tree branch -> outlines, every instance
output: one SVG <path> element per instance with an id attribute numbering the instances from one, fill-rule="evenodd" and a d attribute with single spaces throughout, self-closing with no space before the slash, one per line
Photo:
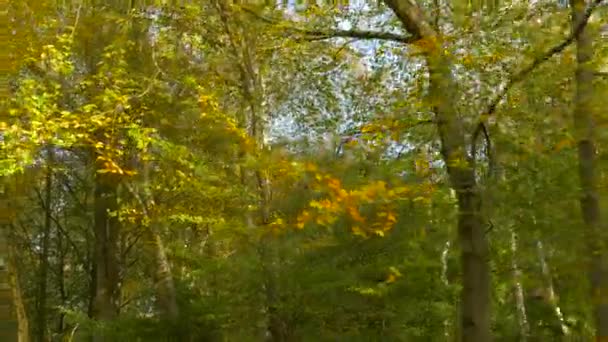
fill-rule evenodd
<path id="1" fill-rule="evenodd" d="M 517 84 L 521 82 L 533 71 L 539 66 L 564 50 L 570 45 L 585 28 L 594 10 L 603 0 L 595 0 L 587 8 L 581 20 L 569 36 L 564 41 L 548 50 L 543 54 L 538 57 L 531 63 L 517 73 L 509 80 L 505 86 L 490 102 L 486 110 L 481 113 L 482 116 L 486 117 L 494 114 L 499 104 L 506 94 Z M 481 132 L 487 135 L 487 130 L 483 118 L 481 118 L 476 126 L 471 139 L 471 150 L 475 149 L 477 139 Z"/>
<path id="2" fill-rule="evenodd" d="M 419 39 L 413 36 L 408 36 L 387 32 L 352 30 L 331 30 L 323 31 L 309 30 L 293 28 L 292 30 L 304 35 L 304 39 L 317 40 L 336 38 L 352 38 L 364 40 L 379 40 L 399 42 L 398 43 L 409 44 L 414 42 Z"/>
<path id="3" fill-rule="evenodd" d="M 561 43 L 551 48 L 541 55 L 536 58 L 527 66 L 511 77 L 504 87 L 490 102 L 486 110 L 481 115 L 492 115 L 496 110 L 499 104 L 506 94 L 517 84 L 521 82 L 533 71 L 542 64 L 563 51 L 572 43 L 585 28 L 594 10 L 604 0 L 594 0 L 586 10 L 581 20 L 571 34 Z M 476 130 L 482 129 L 479 126 L 484 124 L 480 121 Z"/>
<path id="4" fill-rule="evenodd" d="M 477 150 L 477 140 L 482 132 L 486 143 L 485 150 L 486 156 L 488 159 L 489 166 L 493 164 L 493 159 L 491 147 L 491 141 L 486 125 L 481 121 L 476 128 L 471 139 L 471 147 L 470 149 L 471 159 L 474 166 L 477 162 L 476 158 Z"/>
<path id="5" fill-rule="evenodd" d="M 364 40 L 380 40 L 397 42 L 407 44 L 417 41 L 419 38 L 414 36 L 410 36 L 387 32 L 359 30 L 320 30 L 304 29 L 290 26 L 285 29 L 294 33 L 302 35 L 304 40 L 321 40 L 335 38 L 352 38 Z M 256 12 L 255 10 L 242 6 L 241 9 L 245 12 L 266 23 L 274 25 L 279 24 L 279 20 L 262 15 Z"/>
<path id="6" fill-rule="evenodd" d="M 606 72 L 598 71 L 593 74 L 597 77 L 608 78 L 608 72 Z"/>

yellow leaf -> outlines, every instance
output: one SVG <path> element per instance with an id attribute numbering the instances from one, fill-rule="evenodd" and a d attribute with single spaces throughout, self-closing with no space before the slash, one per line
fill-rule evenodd
<path id="1" fill-rule="evenodd" d="M 358 145 L 358 140 L 356 139 L 352 139 L 350 140 L 344 145 L 349 147 L 353 147 L 357 145 Z"/>
<path id="2" fill-rule="evenodd" d="M 390 268 L 389 266 L 389 271 L 397 277 L 401 277 L 402 275 L 398 269 L 396 267 L 392 266 Z"/>
<path id="3" fill-rule="evenodd" d="M 353 226 L 351 229 L 351 231 L 354 235 L 361 236 L 365 236 L 366 234 L 357 226 Z"/>
<path id="4" fill-rule="evenodd" d="M 315 164 L 311 163 L 306 163 L 305 166 L 306 171 L 313 172 L 317 171 L 317 168 Z"/>
<path id="5" fill-rule="evenodd" d="M 337 192 L 339 192 L 339 191 L 341 188 L 340 180 L 339 180 L 335 178 L 330 178 L 328 181 L 328 187 L 333 190 Z"/>
<path id="6" fill-rule="evenodd" d="M 365 222 L 365 218 L 362 217 L 357 209 L 358 208 L 352 207 L 354 206 L 349 206 L 347 209 L 348 212 L 352 219 L 356 221 L 361 223 Z"/>
<path id="7" fill-rule="evenodd" d="M 408 192 L 409 191 L 407 187 L 398 187 L 394 189 L 394 193 L 398 195 L 402 195 Z"/>
<path id="8" fill-rule="evenodd" d="M 369 133 L 375 130 L 375 127 L 372 125 L 366 125 L 364 126 L 363 126 L 361 130 L 363 134 L 364 133 Z"/>
<path id="9" fill-rule="evenodd" d="M 305 225 L 310 219 L 310 213 L 307 211 L 303 211 L 298 217 L 296 227 L 299 229 L 303 229 Z"/>

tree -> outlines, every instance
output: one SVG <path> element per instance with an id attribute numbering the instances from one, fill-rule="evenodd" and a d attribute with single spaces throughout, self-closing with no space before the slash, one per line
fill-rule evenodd
<path id="1" fill-rule="evenodd" d="M 586 3 L 582 1 L 570 1 L 570 6 L 572 10 L 572 30 L 576 35 L 576 92 L 574 100 L 574 121 L 578 150 L 579 177 L 582 190 L 580 205 L 591 255 L 589 274 L 596 332 L 596 340 L 601 341 L 608 338 L 608 307 L 605 298 L 605 292 L 608 287 L 608 277 L 604 247 L 597 243 L 602 240 L 603 229 L 601 222 L 600 198 L 597 190 L 596 161 L 596 144 L 595 121 L 597 107 L 594 102 L 595 95 L 592 63 L 593 53 L 593 42 L 585 21 L 586 11 Z"/>

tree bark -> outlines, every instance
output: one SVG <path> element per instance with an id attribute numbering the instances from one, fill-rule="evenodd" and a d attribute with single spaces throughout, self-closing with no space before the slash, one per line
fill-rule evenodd
<path id="1" fill-rule="evenodd" d="M 178 322 L 179 312 L 177 301 L 177 297 L 173 277 L 171 270 L 171 266 L 169 262 L 161 236 L 152 226 L 147 229 L 149 239 L 154 242 L 154 249 L 155 271 L 154 276 L 157 299 L 160 311 L 162 316 L 174 323 Z"/>
<path id="2" fill-rule="evenodd" d="M 136 200 L 140 206 L 147 221 L 141 228 L 144 229 L 146 240 L 152 242 L 148 250 L 151 255 L 154 262 L 154 270 L 152 276 L 154 283 L 158 311 L 161 317 L 175 325 L 179 320 L 179 308 L 171 264 L 166 252 L 157 218 L 152 216 L 150 210 L 154 203 L 152 195 L 150 191 L 150 166 L 148 162 L 143 162 L 142 172 L 143 176 L 144 198 L 127 184 L 123 183 L 129 192 Z"/>
<path id="3" fill-rule="evenodd" d="M 45 180 L 44 201 L 43 206 L 45 213 L 44 223 L 42 235 L 42 240 L 40 262 L 38 273 L 37 315 L 36 320 L 35 341 L 44 342 L 47 340 L 47 290 L 48 280 L 50 236 L 52 227 L 52 197 L 53 175 L 53 152 L 52 147 L 47 147 L 47 154 L 48 152 Z"/>
<path id="4" fill-rule="evenodd" d="M 0 326 L 0 340 L 15 341 L 18 335 L 18 327 L 13 314 L 13 310 L 15 302 L 14 293 L 14 288 L 12 285 L 11 276 L 9 266 L 9 256 L 8 245 L 4 234 L 0 234 Z"/>
<path id="5" fill-rule="evenodd" d="M 541 271 L 545 285 L 546 290 L 545 291 L 547 297 L 546 299 L 551 306 L 555 314 L 556 318 L 559 323 L 562 334 L 565 336 L 569 334 L 569 329 L 565 322 L 560 306 L 558 305 L 557 298 L 555 294 L 555 290 L 553 284 L 552 276 L 547 260 L 542 241 L 538 240 L 537 243 L 537 247 L 540 265 L 541 265 Z"/>
<path id="6" fill-rule="evenodd" d="M 23 300 L 17 279 L 17 270 L 13 253 L 14 251 L 8 241 L 8 233 L 7 228 L 11 227 L 11 224 L 15 217 L 15 210 L 17 199 L 13 186 L 8 186 L 14 182 L 18 182 L 12 178 L 8 181 L 0 176 L 0 341 L 17 341 L 22 342 L 29 341 L 29 333 L 27 317 L 23 304 Z M 13 310 L 17 312 L 17 316 L 15 319 Z"/>
<path id="7" fill-rule="evenodd" d="M 95 243 L 94 247 L 95 277 L 95 296 L 93 304 L 93 318 L 102 321 L 109 321 L 117 317 L 118 313 L 119 287 L 119 222 L 117 216 L 109 213 L 118 210 L 117 195 L 117 180 L 109 173 L 96 173 L 94 197 L 94 227 Z"/>
<path id="8" fill-rule="evenodd" d="M 443 283 L 446 288 L 449 288 L 448 269 L 448 257 L 451 245 L 451 243 L 448 239 L 444 245 L 441 256 L 442 274 L 441 278 Z M 453 328 L 451 324 L 451 319 L 444 319 L 444 335 L 447 341 L 452 341 L 452 332 Z"/>
<path id="9" fill-rule="evenodd" d="M 419 40 L 419 44 L 424 50 L 430 81 L 429 97 L 433 108 L 442 145 L 442 156 L 447 166 L 450 182 L 457 195 L 458 207 L 458 229 L 463 277 L 461 300 L 461 320 L 460 339 L 465 342 L 484 342 L 491 341 L 490 322 L 490 270 L 488 260 L 488 242 L 485 235 L 484 222 L 481 211 L 482 200 L 475 176 L 474 165 L 466 153 L 465 129 L 457 115 L 457 99 L 456 84 L 452 75 L 452 63 L 444 50 L 440 35 L 430 25 L 422 11 L 413 0 L 383 0 L 393 11 L 408 32 Z"/>
<path id="10" fill-rule="evenodd" d="M 21 290 L 18 268 L 16 266 L 16 257 L 14 248 L 9 248 L 8 257 L 8 265 L 9 282 L 12 289 L 13 305 L 16 314 L 17 322 L 17 342 L 30 342 L 29 327 L 29 322 Z"/>
<path id="11" fill-rule="evenodd" d="M 575 132 L 578 148 L 578 169 L 582 192 L 580 200 L 580 205 L 586 232 L 588 246 L 591 260 L 588 274 L 591 286 L 591 294 L 596 331 L 596 341 L 608 341 L 608 264 L 606 260 L 606 252 L 599 242 L 604 240 L 605 236 L 602 227 L 596 176 L 596 151 L 593 95 L 594 97 L 593 70 L 590 64 L 593 56 L 592 40 L 586 27 L 583 27 L 576 37 L 577 61 L 574 118 Z M 579 25 L 585 18 L 586 0 L 570 0 L 572 11 L 572 30 L 575 31 Z"/>
<path id="12" fill-rule="evenodd" d="M 60 303 L 61 306 L 65 306 L 68 301 L 68 296 L 66 290 L 65 279 L 66 251 L 63 242 L 63 235 L 58 232 L 57 237 L 56 247 L 59 255 L 58 257 L 57 274 L 56 285 L 59 293 Z M 65 313 L 61 312 L 57 320 L 57 331 L 63 334 L 65 327 Z"/>
<path id="13" fill-rule="evenodd" d="M 512 227 L 511 229 L 511 261 L 512 271 L 514 290 L 514 294 L 518 317 L 518 322 L 520 330 L 520 341 L 524 342 L 528 341 L 530 330 L 530 328 L 527 316 L 525 302 L 525 298 L 522 283 L 522 273 L 517 262 L 518 246 L 518 236 Z"/>

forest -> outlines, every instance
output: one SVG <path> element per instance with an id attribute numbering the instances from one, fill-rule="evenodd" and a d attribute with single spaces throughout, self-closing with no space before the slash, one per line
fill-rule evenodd
<path id="1" fill-rule="evenodd" d="M 3 26 L 0 41 L 0 342 L 227 341 L 311 342 L 316 341 L 589 341 L 608 342 L 608 213 L 608 88 L 608 2 L 601 0 L 273 0 L 0 0 L 0 15 Z"/>

